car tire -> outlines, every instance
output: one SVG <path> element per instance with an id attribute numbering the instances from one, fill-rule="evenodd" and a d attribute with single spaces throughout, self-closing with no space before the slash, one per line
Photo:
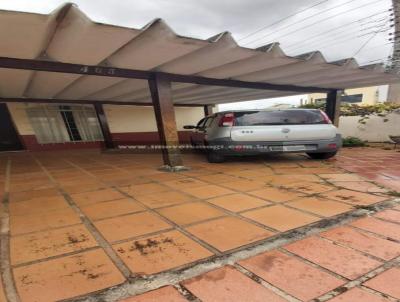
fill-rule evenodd
<path id="1" fill-rule="evenodd" d="M 313 159 L 328 159 L 334 157 L 337 153 L 337 151 L 333 152 L 329 152 L 319 153 L 307 153 L 308 156 Z"/>
<path id="2" fill-rule="evenodd" d="M 225 157 L 221 154 L 214 152 L 208 152 L 207 155 L 207 159 L 209 163 L 221 163 L 225 161 Z"/>

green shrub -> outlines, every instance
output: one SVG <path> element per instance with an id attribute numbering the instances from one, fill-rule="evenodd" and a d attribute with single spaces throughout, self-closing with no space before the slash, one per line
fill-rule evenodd
<path id="1" fill-rule="evenodd" d="M 343 138 L 343 147 L 361 147 L 366 146 L 366 143 L 362 140 L 356 137 L 345 137 L 347 138 Z"/>

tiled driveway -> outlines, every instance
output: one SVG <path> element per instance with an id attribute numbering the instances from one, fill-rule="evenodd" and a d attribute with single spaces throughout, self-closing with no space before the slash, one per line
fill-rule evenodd
<path id="1" fill-rule="evenodd" d="M 346 149 L 334 160 L 322 162 L 309 160 L 301 155 L 280 156 L 261 159 L 236 160 L 222 164 L 207 164 L 201 155 L 185 155 L 185 163 L 193 170 L 179 173 L 167 173 L 156 171 L 161 162 L 159 155 L 102 154 L 94 151 L 80 151 L 43 153 L 9 153 L 0 155 L 0 192 L 3 202 L 0 214 L 2 218 L 1 265 L 3 286 L 0 290 L 0 302 L 4 301 L 3 287 L 12 301 L 43 301 L 69 299 L 98 293 L 105 301 L 115 301 L 130 295 L 169 284 L 174 284 L 127 301 L 182 301 L 198 298 L 202 301 L 307 301 L 320 297 L 322 302 L 344 292 L 330 301 L 393 301 L 400 298 L 398 258 L 400 254 L 400 207 L 383 211 L 373 205 L 380 203 L 392 208 L 395 192 L 400 192 L 400 152 L 372 149 Z M 356 215 L 376 212 L 375 217 L 356 219 Z M 303 239 L 302 231 L 312 235 Z M 327 230 L 313 235 L 314 230 Z M 347 222 L 346 226 L 330 227 Z M 389 296 L 385 300 L 379 292 Z"/>

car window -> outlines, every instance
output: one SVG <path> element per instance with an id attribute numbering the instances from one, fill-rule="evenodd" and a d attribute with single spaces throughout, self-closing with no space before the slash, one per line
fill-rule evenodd
<path id="1" fill-rule="evenodd" d="M 211 126 L 214 120 L 214 117 L 211 117 L 207 118 L 207 119 L 205 123 L 205 128 L 207 128 Z"/>
<path id="2" fill-rule="evenodd" d="M 325 121 L 323 116 L 319 110 L 310 110 L 293 109 L 289 110 L 263 111 L 235 112 L 235 126 L 246 126 L 269 125 L 289 125 L 312 124 L 324 124 Z"/>
<path id="3" fill-rule="evenodd" d="M 203 127 L 206 120 L 206 118 L 201 119 L 197 124 L 196 127 L 198 128 L 202 128 Z"/>

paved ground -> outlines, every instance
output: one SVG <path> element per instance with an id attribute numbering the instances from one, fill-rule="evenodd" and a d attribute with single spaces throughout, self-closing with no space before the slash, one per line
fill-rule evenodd
<path id="1" fill-rule="evenodd" d="M 261 159 L 236 160 L 222 164 L 207 164 L 201 155 L 186 155 L 185 162 L 193 170 L 180 173 L 163 173 L 156 170 L 161 163 L 158 155 L 101 154 L 93 151 L 38 153 L 12 153 L 0 155 L 0 194 L 3 200 L 1 211 L 1 265 L 0 302 L 5 301 L 4 291 L 11 301 L 54 301 L 68 299 L 99 301 L 307 301 L 317 298 L 321 301 L 395 301 L 400 298 L 400 207 L 395 193 L 400 191 L 400 152 L 364 148 L 344 150 L 337 159 L 323 162 L 309 160 L 300 155 L 280 156 Z M 135 295 L 153 289 L 157 289 L 141 295 Z"/>

